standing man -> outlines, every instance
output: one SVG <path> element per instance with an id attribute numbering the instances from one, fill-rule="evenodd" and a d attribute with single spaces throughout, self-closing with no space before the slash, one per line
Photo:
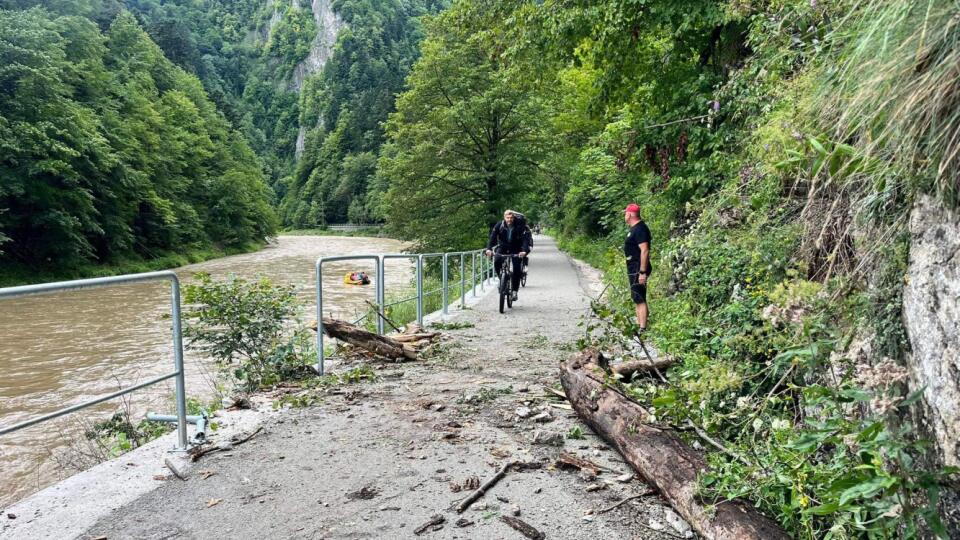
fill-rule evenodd
<path id="1" fill-rule="evenodd" d="M 512 300 L 516 302 L 521 276 L 521 261 L 526 255 L 529 250 L 528 238 L 525 224 L 516 219 L 516 213 L 511 210 L 505 210 L 503 220 L 495 225 L 491 231 L 485 254 L 491 257 L 496 246 L 498 254 L 505 257 L 495 257 L 495 271 L 499 274 L 501 265 L 505 259 L 513 262 L 511 280 Z M 514 254 L 519 258 L 513 258 Z"/>
<path id="2" fill-rule="evenodd" d="M 650 263 L 650 256 L 651 234 L 649 229 L 640 217 L 640 206 L 634 203 L 630 203 L 626 207 L 624 213 L 624 219 L 629 228 L 624 245 L 624 253 L 626 257 L 627 272 L 631 293 L 631 297 L 635 305 L 637 321 L 641 333 L 646 331 L 648 319 L 648 308 L 646 302 L 646 286 L 652 267 Z"/>

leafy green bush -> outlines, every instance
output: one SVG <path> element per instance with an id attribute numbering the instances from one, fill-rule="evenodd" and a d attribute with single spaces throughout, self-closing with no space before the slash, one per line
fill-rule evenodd
<path id="1" fill-rule="evenodd" d="M 309 364 L 315 354 L 310 333 L 299 318 L 302 309 L 291 286 L 276 286 L 264 277 L 252 282 L 236 277 L 217 282 L 207 274 L 197 274 L 198 282 L 184 287 L 184 299 L 189 305 L 185 315 L 187 345 L 211 356 L 225 372 L 244 390 L 251 391 L 270 386 L 289 378 L 301 378 L 313 372 Z"/>

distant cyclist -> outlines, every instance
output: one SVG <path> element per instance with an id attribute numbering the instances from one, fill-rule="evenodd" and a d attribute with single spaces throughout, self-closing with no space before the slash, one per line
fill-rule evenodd
<path id="1" fill-rule="evenodd" d="M 515 212 L 515 220 L 518 225 L 522 227 L 525 232 L 526 238 L 528 245 L 526 256 L 522 258 L 522 265 L 525 272 L 527 267 L 528 268 L 530 260 L 530 254 L 532 251 L 534 243 L 533 240 L 533 233 L 523 213 Z"/>
<path id="2" fill-rule="evenodd" d="M 502 221 L 498 223 L 492 228 L 486 250 L 487 256 L 491 256 L 495 247 L 498 254 L 508 256 L 495 258 L 495 271 L 499 274 L 502 262 L 507 258 L 512 262 L 511 287 L 513 300 L 516 301 L 519 288 L 522 269 L 521 261 L 529 251 L 529 239 L 525 222 L 516 219 L 517 213 L 509 209 L 504 212 Z"/>

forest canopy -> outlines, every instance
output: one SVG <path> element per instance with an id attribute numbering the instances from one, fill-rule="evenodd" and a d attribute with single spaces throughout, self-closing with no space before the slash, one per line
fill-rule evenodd
<path id="1" fill-rule="evenodd" d="M 154 257 L 165 252 L 206 245 L 235 246 L 261 241 L 278 227 L 269 190 L 256 155 L 210 100 L 197 78 L 170 62 L 128 11 L 119 11 L 102 31 L 93 20 L 77 15 L 57 15 L 39 7 L 23 11 L 0 11 L 0 161 L 0 233 L 8 239 L 3 245 L 4 257 L 26 265 L 67 267 L 124 256 Z"/>

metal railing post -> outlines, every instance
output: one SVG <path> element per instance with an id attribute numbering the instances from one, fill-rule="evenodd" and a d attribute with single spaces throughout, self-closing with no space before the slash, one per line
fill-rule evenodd
<path id="1" fill-rule="evenodd" d="M 325 356 L 323 338 L 324 332 L 322 318 L 322 258 L 317 260 L 315 268 L 316 274 L 316 308 L 317 330 L 317 364 L 316 368 L 319 375 L 324 376 L 324 362 Z"/>
<path id="2" fill-rule="evenodd" d="M 481 291 L 485 291 L 485 271 L 486 263 L 485 261 L 486 257 L 485 253 L 481 249 L 480 256 L 480 283 L 479 281 Z"/>
<path id="3" fill-rule="evenodd" d="M 460 255 L 460 274 L 461 300 L 460 304 L 462 309 L 466 308 L 465 307 L 465 300 L 466 296 L 465 285 L 465 253 L 461 252 Z"/>
<path id="4" fill-rule="evenodd" d="M 377 300 L 377 309 L 378 315 L 376 323 L 377 332 L 380 336 L 384 334 L 385 301 L 385 260 L 382 255 L 377 258 L 377 285 L 376 290 Z"/>
<path id="5" fill-rule="evenodd" d="M 477 278 L 476 269 L 476 259 L 477 253 L 472 251 L 471 256 L 471 296 L 476 299 L 476 276 Z"/>
<path id="6" fill-rule="evenodd" d="M 175 378 L 178 442 L 177 450 L 184 451 L 188 449 L 186 404 L 185 389 L 185 373 L 183 355 L 180 292 L 179 278 L 172 276 L 171 283 L 172 327 L 174 346 L 174 354 L 175 370 L 177 374 Z"/>
<path id="7" fill-rule="evenodd" d="M 416 305 L 417 321 L 418 325 L 422 327 L 423 323 L 423 311 L 424 307 L 423 298 L 423 255 L 418 255 L 416 263 L 416 292 L 417 296 Z"/>
<path id="8" fill-rule="evenodd" d="M 444 253 L 442 257 L 442 312 L 444 315 L 448 314 L 448 254 Z"/>

